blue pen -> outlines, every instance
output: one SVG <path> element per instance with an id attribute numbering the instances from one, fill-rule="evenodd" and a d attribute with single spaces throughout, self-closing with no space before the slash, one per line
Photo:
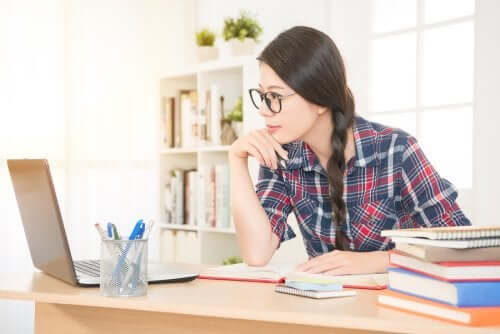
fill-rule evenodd
<path id="1" fill-rule="evenodd" d="M 110 239 L 113 239 L 113 236 L 112 223 L 108 222 L 107 225 L 107 234 Z"/>
<path id="2" fill-rule="evenodd" d="M 133 240 L 138 239 L 142 237 L 141 233 L 141 229 L 143 234 L 145 226 L 145 225 L 142 219 L 140 219 L 136 224 L 130 236 L 129 235 L 129 240 Z"/>

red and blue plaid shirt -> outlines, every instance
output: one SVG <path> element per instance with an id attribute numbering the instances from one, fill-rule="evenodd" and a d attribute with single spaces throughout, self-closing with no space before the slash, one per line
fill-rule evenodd
<path id="1" fill-rule="evenodd" d="M 382 230 L 437 226 L 471 225 L 456 203 L 457 191 L 450 182 L 440 177 L 424 155 L 415 138 L 400 130 L 391 128 L 356 117 L 353 131 L 357 155 L 348 162 L 344 175 L 344 200 L 346 204 L 346 223 L 341 227 L 349 242 L 350 249 L 360 251 L 388 250 L 394 247 L 390 240 L 379 235 Z M 300 140 L 282 146 L 290 153 L 286 168 L 280 167 L 276 170 L 261 166 L 256 191 L 262 205 L 268 216 L 273 231 L 282 242 L 295 237 L 295 233 L 287 223 L 289 212 L 294 211 L 309 258 L 334 250 L 335 246 L 335 226 L 332 222 L 332 210 L 329 194 L 329 184 L 326 172 L 309 146 Z"/>

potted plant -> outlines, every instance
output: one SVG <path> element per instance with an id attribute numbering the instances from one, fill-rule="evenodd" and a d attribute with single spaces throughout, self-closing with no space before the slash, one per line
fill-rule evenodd
<path id="1" fill-rule="evenodd" d="M 258 42 L 258 38 L 262 33 L 262 28 L 258 22 L 249 13 L 242 11 L 237 19 L 230 18 L 226 18 L 224 22 L 223 35 L 224 40 L 229 42 L 231 44 L 233 56 L 239 56 L 252 54 L 254 51 L 256 42 Z"/>
<path id="2" fill-rule="evenodd" d="M 196 42 L 198 46 L 198 60 L 202 62 L 216 59 L 218 55 L 218 51 L 214 44 L 216 36 L 214 32 L 209 29 L 205 28 L 196 33 Z"/>

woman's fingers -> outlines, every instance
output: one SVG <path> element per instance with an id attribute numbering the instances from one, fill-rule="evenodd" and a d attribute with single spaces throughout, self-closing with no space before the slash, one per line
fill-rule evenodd
<path id="1" fill-rule="evenodd" d="M 263 135 L 260 131 L 256 131 L 255 134 L 255 138 L 259 143 L 262 147 L 263 151 L 264 149 L 263 155 L 265 155 L 266 160 L 270 162 L 271 164 L 270 166 L 274 169 L 278 168 L 277 167 L 277 156 L 272 144 L 267 137 Z"/>
<path id="2" fill-rule="evenodd" d="M 249 141 L 248 144 L 247 150 L 249 154 L 258 160 L 261 165 L 266 165 L 266 163 L 263 156 L 259 150 L 257 145 L 256 145 Z"/>
<path id="3" fill-rule="evenodd" d="M 244 157 L 250 155 L 254 157 L 263 165 L 269 168 L 276 169 L 278 168 L 278 158 L 282 158 L 288 161 L 288 153 L 270 133 L 265 129 L 258 130 L 255 130 L 243 137 L 239 139 L 232 146 L 231 151 L 235 156 Z"/>
<path id="4" fill-rule="evenodd" d="M 272 144 L 273 148 L 277 154 L 279 154 L 283 159 L 288 160 L 288 153 L 276 139 L 271 135 L 267 129 L 265 129 L 261 130 L 261 132 L 269 141 Z"/>

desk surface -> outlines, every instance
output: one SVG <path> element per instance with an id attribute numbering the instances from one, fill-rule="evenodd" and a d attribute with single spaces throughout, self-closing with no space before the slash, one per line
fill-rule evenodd
<path id="1" fill-rule="evenodd" d="M 235 319 L 255 320 L 282 323 L 335 327 L 380 331 L 415 333 L 421 333 L 423 329 L 428 333 L 500 333 L 500 327 L 490 328 L 474 328 L 454 325 L 381 307 L 376 305 L 377 291 L 359 290 L 357 296 L 335 299 L 316 300 L 284 294 L 274 293 L 274 284 L 207 280 L 198 279 L 188 283 L 160 284 L 149 285 L 148 296 L 129 298 L 113 298 L 100 296 L 98 288 L 77 288 L 39 272 L 0 274 L 0 298 L 30 300 L 41 303 L 64 304 L 147 311 Z"/>

